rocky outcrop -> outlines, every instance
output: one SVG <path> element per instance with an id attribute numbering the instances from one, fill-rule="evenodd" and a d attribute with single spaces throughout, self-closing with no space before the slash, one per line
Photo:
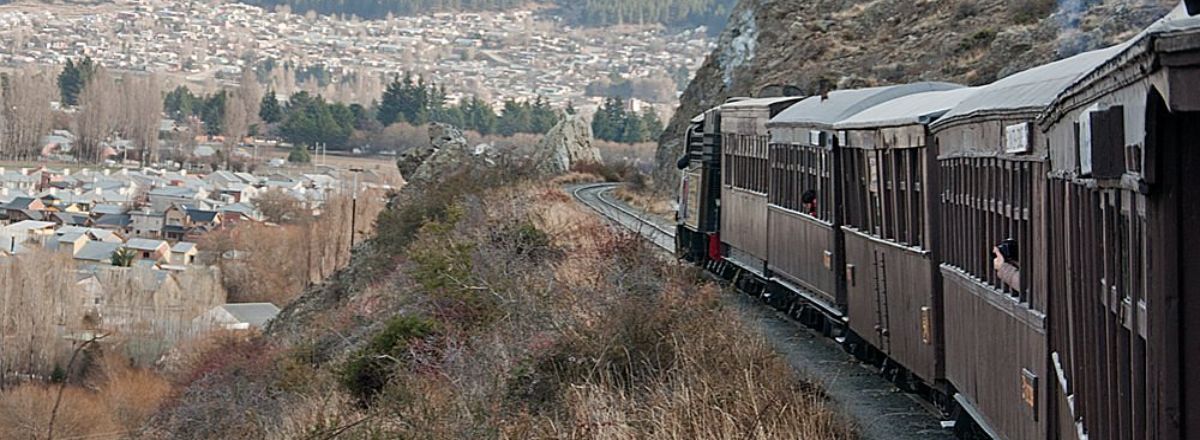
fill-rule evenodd
<path id="1" fill-rule="evenodd" d="M 580 115 L 569 115 L 561 121 L 547 133 L 535 149 L 542 156 L 536 165 L 540 173 L 552 175 L 568 172 L 574 164 L 590 162 L 597 163 L 602 161 L 599 151 L 592 145 L 593 135 L 590 124 Z"/>
<path id="2" fill-rule="evenodd" d="M 490 148 L 470 147 L 461 130 L 448 124 L 434 123 L 429 127 L 430 145 L 425 148 L 409 150 L 398 159 L 397 166 L 407 183 L 405 188 L 420 188 L 436 184 L 449 174 L 467 167 L 494 165 L 494 161 L 489 160 Z"/>
<path id="3" fill-rule="evenodd" d="M 682 138 L 688 119 L 734 96 L 814 95 L 827 88 L 847 88 L 927 80 L 951 81 L 975 86 L 1063 57 L 1116 43 L 1129 37 L 1179 4 L 1176 0 L 956 0 L 939 1 L 879 0 L 870 2 L 847 0 L 739 0 L 714 52 L 709 56 L 681 98 L 680 106 L 659 141 L 657 183 L 670 191 L 678 180 L 674 165 L 682 151 Z"/>

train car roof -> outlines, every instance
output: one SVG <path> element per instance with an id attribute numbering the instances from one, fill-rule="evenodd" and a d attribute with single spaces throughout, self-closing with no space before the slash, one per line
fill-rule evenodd
<path id="1" fill-rule="evenodd" d="M 1065 90 L 1083 76 L 1100 66 L 1127 47 L 1127 43 L 1120 45 L 1083 53 L 1071 57 L 1014 74 L 990 84 L 980 87 L 978 91 L 960 103 L 931 125 L 937 127 L 959 120 L 991 115 L 1027 112 L 1040 112 L 1046 108 Z"/>
<path id="2" fill-rule="evenodd" d="M 917 93 L 958 89 L 962 85 L 938 82 L 922 82 L 918 83 L 858 89 L 832 91 L 826 96 L 814 96 L 798 102 L 771 119 L 767 126 L 830 126 L 869 108 L 897 98 Z"/>
<path id="3" fill-rule="evenodd" d="M 799 101 L 805 98 L 803 97 L 791 96 L 793 97 L 753 98 L 730 102 L 721 106 L 721 108 L 726 109 L 763 108 L 768 107 L 782 103 Z"/>
<path id="4" fill-rule="evenodd" d="M 890 127 L 920 124 L 929 124 L 978 91 L 978 88 L 963 88 L 959 89 L 919 93 L 897 98 L 875 106 L 834 124 L 834 129 L 845 130 Z"/>
<path id="5" fill-rule="evenodd" d="M 1123 44 L 1108 49 L 1114 51 L 1098 64 L 1074 79 L 1056 95 L 1044 114 L 1039 118 L 1043 122 L 1061 106 L 1066 98 L 1109 74 L 1123 64 L 1145 52 L 1154 50 L 1150 43 L 1156 37 L 1169 37 L 1179 35 L 1192 35 L 1200 32 L 1200 15 L 1193 16 L 1189 15 L 1185 5 L 1181 3 L 1172 11 Z"/>

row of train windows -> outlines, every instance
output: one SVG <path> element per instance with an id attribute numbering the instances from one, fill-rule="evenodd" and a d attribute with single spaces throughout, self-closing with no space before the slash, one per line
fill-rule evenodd
<path id="1" fill-rule="evenodd" d="M 754 136 L 731 134 L 725 134 L 721 144 L 725 154 L 724 184 L 735 188 L 765 194 L 768 190 L 768 157 L 767 150 L 768 136 Z"/>
<path id="2" fill-rule="evenodd" d="M 1032 304 L 1029 282 L 1037 268 L 1022 263 L 1029 261 L 1032 240 L 1031 217 L 1032 184 L 1034 173 L 1032 162 L 990 158 L 978 158 L 967 157 L 940 160 L 942 191 L 942 227 L 943 231 L 942 260 L 972 276 L 1026 303 Z M 1005 260 L 1019 271 L 1018 286 L 1003 280 L 996 265 L 996 256 L 993 250 L 1005 241 L 1011 242 L 1012 255 Z"/>
<path id="3" fill-rule="evenodd" d="M 1060 307 L 1053 308 L 1053 321 L 1063 328 L 1053 333 L 1063 370 L 1068 373 L 1070 380 L 1066 382 L 1069 394 L 1076 395 L 1076 412 L 1089 422 L 1094 435 L 1105 438 L 1116 436 L 1117 428 L 1139 432 L 1144 430 L 1145 420 L 1130 420 L 1129 414 L 1137 414 L 1133 409 L 1145 408 L 1147 384 L 1145 373 L 1148 361 L 1143 330 L 1137 318 L 1148 290 L 1146 273 L 1149 268 L 1149 254 L 1144 197 L 1125 190 L 1096 190 L 1060 180 L 1051 180 L 1050 185 L 1050 223 L 1049 246 L 1050 264 L 1057 269 L 1050 272 L 1050 287 Z M 1105 405 L 1089 405 L 1094 402 L 1110 402 Z M 1114 357 L 1122 362 L 1110 362 Z"/>
<path id="4" fill-rule="evenodd" d="M 770 164 L 771 162 L 769 202 L 773 205 L 812 216 L 825 221 L 831 221 L 834 204 L 831 179 L 832 171 L 832 156 L 828 149 L 803 145 L 787 144 L 770 144 Z"/>
<path id="5" fill-rule="evenodd" d="M 844 163 L 842 176 L 846 193 L 844 210 L 846 224 L 865 233 L 909 246 L 921 248 L 926 247 L 925 232 L 924 185 L 925 165 L 923 159 L 925 148 L 908 148 L 904 149 L 847 149 L 843 151 Z"/>

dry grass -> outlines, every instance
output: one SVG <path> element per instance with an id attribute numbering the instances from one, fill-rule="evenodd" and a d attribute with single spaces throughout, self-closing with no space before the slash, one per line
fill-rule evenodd
<path id="1" fill-rule="evenodd" d="M 205 379 L 182 384 L 178 398 L 161 417 L 156 438 L 203 438 L 192 428 L 203 422 L 204 435 L 237 438 L 381 438 L 459 439 L 464 438 L 831 439 L 853 439 L 853 433 L 827 406 L 820 390 L 797 379 L 757 333 L 738 323 L 718 287 L 700 282 L 693 270 L 658 258 L 636 237 L 616 232 L 577 204 L 555 184 L 526 183 L 464 194 L 450 202 L 444 214 L 426 218 L 392 270 L 349 298 L 311 321 L 311 333 L 277 343 L 253 340 L 222 346 L 192 363 Z M 396 320 L 429 321 L 431 332 L 397 333 Z M 383 383 L 373 394 L 361 394 L 362 386 Z M 217 401 L 227 410 L 213 413 Z"/>
<path id="2" fill-rule="evenodd" d="M 170 390 L 169 384 L 153 371 L 131 368 L 122 361 L 111 357 L 98 359 L 103 366 L 97 369 L 97 374 L 81 383 L 69 385 L 65 388 L 54 426 L 55 438 L 129 438 L 141 431 L 150 417 L 164 400 Z M 42 439 L 47 434 L 50 416 L 59 388 L 59 384 L 46 384 L 28 383 L 0 393 L 0 439 Z"/>
<path id="3" fill-rule="evenodd" d="M 660 192 L 656 192 L 652 190 L 652 186 L 644 187 L 640 190 L 624 184 L 613 191 L 617 198 L 627 203 L 632 207 L 645 213 L 657 216 L 669 220 L 673 220 L 675 213 L 675 205 L 668 195 Z"/>

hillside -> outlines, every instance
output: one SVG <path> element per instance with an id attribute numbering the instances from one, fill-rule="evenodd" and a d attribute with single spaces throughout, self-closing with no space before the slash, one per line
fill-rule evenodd
<path id="1" fill-rule="evenodd" d="M 621 24 L 660 24 L 685 27 L 706 26 L 720 30 L 735 0 L 593 0 L 584 2 L 572 0 L 538 0 L 535 2 L 551 6 L 551 12 L 577 25 L 594 26 Z M 426 14 L 436 12 L 464 12 L 506 10 L 529 5 L 532 0 L 346 0 L 335 2 L 321 0 L 240 0 L 244 3 L 270 8 L 286 4 L 294 13 L 304 13 L 310 10 L 322 14 L 356 15 L 368 19 L 383 18 L 389 14 L 402 15 Z"/>
<path id="2" fill-rule="evenodd" d="M 658 184 L 663 189 L 671 189 L 676 181 L 673 167 L 681 152 L 681 138 L 689 118 L 734 96 L 763 96 L 779 86 L 795 86 L 806 95 L 830 88 L 847 88 L 927 80 L 948 81 L 973 85 L 986 83 L 1033 66 L 1121 41 L 1157 19 L 1179 2 L 1171 0 L 960 0 L 938 1 L 889 0 L 870 1 L 739 0 L 715 51 L 710 55 L 683 95 L 677 113 L 660 139 Z"/>

